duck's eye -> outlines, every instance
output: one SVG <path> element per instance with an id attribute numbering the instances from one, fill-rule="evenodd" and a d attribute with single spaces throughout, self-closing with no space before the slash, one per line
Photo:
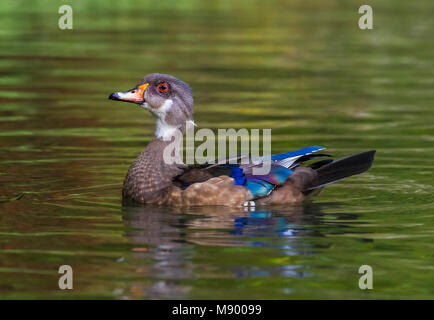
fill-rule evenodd
<path id="1" fill-rule="evenodd" d="M 163 82 L 163 83 L 158 84 L 157 88 L 159 91 L 159 92 L 163 93 L 167 93 L 169 90 L 169 85 L 167 83 Z"/>

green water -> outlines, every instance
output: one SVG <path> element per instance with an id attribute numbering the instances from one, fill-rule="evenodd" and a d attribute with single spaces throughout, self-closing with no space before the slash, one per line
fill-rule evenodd
<path id="1" fill-rule="evenodd" d="M 345 299 L 434 298 L 433 227 L 434 89 L 433 21 L 434 1 L 368 1 L 374 8 L 374 30 L 361 31 L 357 26 L 359 1 L 121 1 L 6 1 L 0 3 L 0 298 L 66 298 L 143 299 L 176 298 Z M 272 128 L 272 150 L 276 153 L 312 145 L 323 145 L 336 157 L 377 148 L 375 164 L 368 172 L 328 187 L 314 202 L 290 207 L 258 208 L 253 212 L 228 208 L 172 209 L 155 207 L 121 207 L 121 185 L 129 165 L 150 140 L 154 129 L 153 117 L 136 106 L 107 100 L 108 93 L 133 87 L 143 75 L 153 72 L 170 73 L 191 84 L 195 97 L 195 120 L 200 128 Z M 74 8 L 74 29 L 62 31 L 57 27 L 58 7 L 66 3 Z M 74 290 L 58 290 L 59 265 L 70 264 L 74 271 Z M 374 270 L 374 290 L 360 290 L 358 268 L 366 263 Z"/>

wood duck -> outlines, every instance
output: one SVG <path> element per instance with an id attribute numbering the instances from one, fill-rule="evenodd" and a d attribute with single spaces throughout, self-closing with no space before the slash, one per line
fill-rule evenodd
<path id="1" fill-rule="evenodd" d="M 199 206 L 210 205 L 243 206 L 286 204 L 302 201 L 327 185 L 347 177 L 364 172 L 371 167 L 374 158 L 375 150 L 347 156 L 333 161 L 328 154 L 316 153 L 324 147 L 314 146 L 271 156 L 271 168 L 268 174 L 256 176 L 251 168 L 258 164 L 215 164 L 189 165 L 172 163 L 168 165 L 163 156 L 164 150 L 172 141 L 168 138 L 177 130 L 184 134 L 189 124 L 193 124 L 193 98 L 192 91 L 188 84 L 170 75 L 153 73 L 144 77 L 134 89 L 128 91 L 111 93 L 109 99 L 135 103 L 151 112 L 157 121 L 155 135 L 146 148 L 133 163 L 129 169 L 123 185 L 123 198 L 138 203 L 148 203 L 171 206 Z M 320 157 L 326 157 L 309 165 L 302 165 L 306 161 Z"/>

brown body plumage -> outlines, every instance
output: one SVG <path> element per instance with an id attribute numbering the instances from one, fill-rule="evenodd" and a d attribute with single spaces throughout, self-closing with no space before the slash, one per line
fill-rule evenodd
<path id="1" fill-rule="evenodd" d="M 172 206 L 193 206 L 216 205 L 239 206 L 252 199 L 252 195 L 246 187 L 234 185 L 234 179 L 226 175 L 214 177 L 205 169 L 186 170 L 186 166 L 169 165 L 164 162 L 163 151 L 169 142 L 154 138 L 147 147 L 129 168 L 123 186 L 123 197 L 139 203 L 148 203 Z M 284 204 L 302 201 L 306 197 L 302 191 L 304 187 L 316 174 L 314 170 L 304 167 L 299 167 L 291 177 L 281 186 L 266 197 L 257 199 L 258 203 L 265 204 Z M 190 186 L 182 190 L 177 181 L 189 181 Z"/>

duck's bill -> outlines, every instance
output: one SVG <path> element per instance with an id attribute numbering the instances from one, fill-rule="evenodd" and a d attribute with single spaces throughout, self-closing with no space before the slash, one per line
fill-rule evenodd
<path id="1" fill-rule="evenodd" d="M 136 103 L 140 104 L 141 103 L 145 102 L 144 97 L 144 93 L 148 84 L 144 84 L 137 87 L 131 90 L 123 92 L 116 92 L 112 93 L 109 97 L 109 99 L 114 100 L 127 102 Z"/>

